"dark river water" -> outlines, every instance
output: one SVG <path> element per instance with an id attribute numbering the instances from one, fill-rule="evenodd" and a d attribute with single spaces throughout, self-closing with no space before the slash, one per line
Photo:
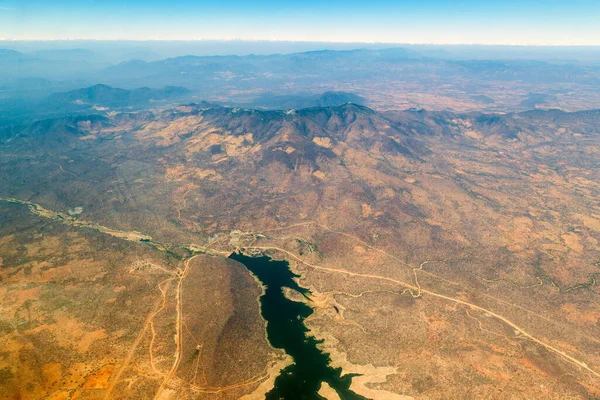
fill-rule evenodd
<path id="1" fill-rule="evenodd" d="M 260 299 L 262 316 L 267 321 L 267 333 L 269 341 L 273 347 L 282 349 L 293 358 L 294 363 L 282 370 L 276 379 L 274 388 L 267 394 L 266 399 L 318 399 L 322 398 L 317 394 L 322 382 L 327 382 L 338 394 L 343 399 L 366 399 L 349 390 L 353 374 L 342 375 L 341 368 L 336 369 L 331 367 L 329 354 L 323 352 L 317 348 L 318 341 L 313 337 L 309 335 L 309 331 L 304 324 L 304 319 L 312 314 L 312 309 L 307 304 L 290 300 L 283 295 L 284 286 L 306 295 L 310 292 L 307 289 L 300 287 L 293 278 L 298 277 L 290 271 L 288 262 L 273 260 L 268 256 L 256 257 L 249 257 L 236 252 L 228 257 L 241 263 L 262 282 L 266 289 Z"/>

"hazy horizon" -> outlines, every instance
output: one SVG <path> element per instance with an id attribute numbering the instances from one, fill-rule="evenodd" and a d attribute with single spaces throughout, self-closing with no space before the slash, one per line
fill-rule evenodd
<path id="1" fill-rule="evenodd" d="M 314 1 L 280 3 L 270 0 L 262 0 L 251 4 L 237 0 L 215 3 L 185 1 L 179 2 L 126 0 L 117 4 L 92 1 L 75 2 L 70 0 L 61 0 L 50 3 L 38 0 L 2 0 L 0 4 L 0 39 L 9 40 L 247 40 L 351 42 L 378 43 L 523 45 L 600 45 L 600 4 L 592 0 L 578 0 L 567 3 L 558 0 L 504 1 L 482 2 L 467 0 L 456 3 L 439 0 L 429 0 L 418 3 L 402 1 L 377 0 L 366 3 L 355 1 L 330 1 L 325 3 Z"/>
<path id="2" fill-rule="evenodd" d="M 63 52 L 83 51 L 102 56 L 105 60 L 113 63 L 134 59 L 150 61 L 183 56 L 222 56 L 233 55 L 238 56 L 288 54 L 316 51 L 382 50 L 396 48 L 403 48 L 419 57 L 426 57 L 456 59 L 488 59 L 492 60 L 511 59 L 580 62 L 598 64 L 600 60 L 600 46 L 553 46 L 531 45 L 492 45 L 470 44 L 419 44 L 374 42 L 284 41 L 249 40 L 89 40 L 78 39 L 74 40 L 8 40 L 0 41 L 0 49 L 12 50 L 24 53 L 36 53 L 48 54 L 52 51 Z"/>

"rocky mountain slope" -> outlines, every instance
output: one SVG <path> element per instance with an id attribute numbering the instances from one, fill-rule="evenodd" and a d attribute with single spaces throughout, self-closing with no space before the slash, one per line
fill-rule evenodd
<path id="1" fill-rule="evenodd" d="M 356 373 L 350 389 L 367 398 L 595 398 L 600 392 L 598 277 L 600 254 L 599 112 L 535 111 L 511 114 L 458 113 L 417 110 L 379 112 L 355 104 L 282 111 L 261 111 L 197 103 L 170 108 L 52 119 L 12 126 L 0 135 L 0 196 L 21 223 L 6 221 L 0 242 L 0 287 L 7 295 L 0 327 L 9 355 L 0 359 L 1 384 L 13 393 L 26 393 L 25 381 L 35 393 L 99 394 L 138 398 L 160 393 L 175 398 L 237 398 L 250 393 L 260 397 L 288 359 L 259 340 L 248 341 L 223 335 L 229 320 L 240 333 L 245 322 L 254 336 L 262 327 L 255 298 L 259 288 L 224 257 L 236 250 L 288 260 L 302 285 L 312 293 L 305 301 L 314 311 L 305 324 L 344 375 Z M 217 348 L 231 356 L 257 354 L 252 372 L 235 370 L 226 382 L 203 382 L 199 376 L 215 376 Z M 74 360 L 60 371 L 32 351 L 57 342 Z M 103 318 L 96 322 L 76 311 L 91 304 L 101 316 L 114 307 L 140 307 L 128 321 Z M 82 282 L 97 285 L 102 301 L 92 301 L 78 290 Z M 79 337 L 57 328 L 65 318 L 81 330 Z M 199 273 L 206 267 L 223 278 L 218 287 Z M 124 254 L 123 263 L 103 261 L 112 248 Z M 206 309 L 214 303 L 221 307 L 214 326 Z M 177 343 L 197 343 L 199 351 L 185 354 Z M 72 343 L 88 334 L 89 347 L 74 349 Z M 229 304 L 243 305 L 244 315 L 233 318 Z M 55 242 L 36 241 L 46 231 L 56 232 Z M 56 294 L 66 290 L 79 294 L 66 303 Z M 52 250 L 67 245 L 76 260 Z M 28 245 L 14 247 L 14 236 Z M 89 273 L 76 265 L 93 265 Z M 195 303 L 186 296 L 196 289 Z M 28 368 L 16 369 L 16 359 Z"/>

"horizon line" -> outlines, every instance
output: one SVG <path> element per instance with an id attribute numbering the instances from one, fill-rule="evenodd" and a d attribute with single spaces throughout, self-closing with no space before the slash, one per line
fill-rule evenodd
<path id="1" fill-rule="evenodd" d="M 538 47 L 575 47 L 600 48 L 600 43 L 596 44 L 581 44 L 575 43 L 571 44 L 549 43 L 544 44 L 524 43 L 492 43 L 462 42 L 397 42 L 375 41 L 352 41 L 320 40 L 267 39 L 218 38 L 199 38 L 185 39 L 181 38 L 173 39 L 149 38 L 115 38 L 109 39 L 87 38 L 10 38 L 0 37 L 0 42 L 72 42 L 79 41 L 102 42 L 261 42 L 284 43 L 314 43 L 347 44 L 389 45 L 428 46 L 483 46 Z"/>

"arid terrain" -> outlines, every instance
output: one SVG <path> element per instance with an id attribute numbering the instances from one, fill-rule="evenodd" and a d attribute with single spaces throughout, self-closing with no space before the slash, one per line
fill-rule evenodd
<path id="1" fill-rule="evenodd" d="M 235 251 L 288 261 L 300 285 L 311 292 L 305 296 L 288 289 L 285 296 L 313 308 L 305 324 L 335 367 L 352 376 L 351 391 L 371 399 L 600 399 L 600 201 L 600 111 L 569 112 L 555 110 L 497 114 L 438 111 L 379 111 L 353 104 L 282 111 L 268 111 L 190 104 L 131 111 L 108 111 L 29 120 L 3 128 L 0 134 L 0 399 L 260 399 L 271 390 L 280 370 L 293 361 L 284 351 L 270 346 L 259 300 L 265 289 L 243 265 L 228 258 Z M 331 400 L 341 397 L 330 386 L 322 385 L 320 395 Z"/>

